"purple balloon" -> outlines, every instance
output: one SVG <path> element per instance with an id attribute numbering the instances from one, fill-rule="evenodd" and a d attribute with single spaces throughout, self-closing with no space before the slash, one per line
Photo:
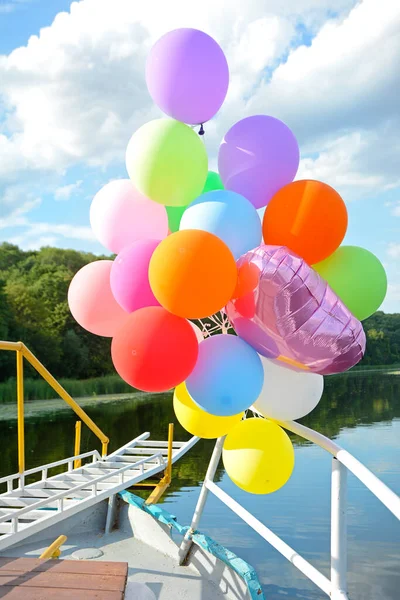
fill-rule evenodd
<path id="1" fill-rule="evenodd" d="M 159 305 L 151 289 L 148 276 L 149 263 L 154 251 L 161 241 L 146 239 L 137 241 L 131 245 L 124 248 L 115 259 L 112 266 L 110 276 L 110 283 L 112 292 L 114 297 L 120 306 L 126 311 L 130 313 L 144 307 Z"/>
<path id="2" fill-rule="evenodd" d="M 239 278 L 239 287 L 242 291 L 241 297 L 231 300 L 226 308 L 226 313 L 237 333 L 260 353 L 269 358 L 277 360 L 281 365 L 327 375 L 346 371 L 360 361 L 365 351 L 366 339 L 362 325 L 321 277 L 301 258 L 284 247 L 263 245 L 245 254 L 238 260 Z M 241 279 L 241 273 L 248 278 L 247 283 Z"/>
<path id="3" fill-rule="evenodd" d="M 224 137 L 219 150 L 218 165 L 219 172 L 225 188 L 241 194 L 251 201 L 257 209 L 266 206 L 275 193 L 282 187 L 294 180 L 299 164 L 299 149 L 297 141 L 291 130 L 281 121 L 273 117 L 262 115 L 257 115 L 245 118 L 234 124 Z"/>
<path id="4" fill-rule="evenodd" d="M 175 119 L 191 125 L 204 123 L 213 117 L 221 107 L 227 93 L 229 81 L 229 71 L 226 58 L 221 48 L 214 39 L 205 33 L 196 29 L 186 28 L 180 28 L 169 32 L 160 38 L 151 50 L 146 63 L 146 82 L 151 97 L 164 113 Z"/>

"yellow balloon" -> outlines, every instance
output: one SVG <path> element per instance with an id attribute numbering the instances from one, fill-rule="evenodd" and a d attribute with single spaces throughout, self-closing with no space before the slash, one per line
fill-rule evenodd
<path id="1" fill-rule="evenodd" d="M 173 403 L 175 414 L 180 424 L 191 434 L 203 438 L 210 439 L 220 437 L 229 432 L 242 418 L 244 413 L 237 414 L 232 416 L 216 416 L 208 413 L 201 409 L 192 399 L 187 390 L 185 382 L 176 387 L 174 394 Z"/>
<path id="2" fill-rule="evenodd" d="M 274 492 L 283 486 L 291 476 L 294 466 L 294 451 L 292 443 L 288 435 L 281 427 L 271 420 L 258 418 L 251 418 L 240 422 L 228 433 L 223 446 L 223 461 L 225 469 L 229 477 L 239 488 L 254 494 L 266 494 Z"/>

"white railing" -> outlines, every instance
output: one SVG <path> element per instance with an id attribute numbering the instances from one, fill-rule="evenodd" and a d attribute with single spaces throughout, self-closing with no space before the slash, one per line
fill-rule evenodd
<path id="1" fill-rule="evenodd" d="M 25 477 L 37 473 L 42 472 L 42 482 L 47 479 L 48 470 L 62 465 L 67 463 L 69 472 L 73 470 L 74 461 L 90 457 L 92 457 L 94 462 L 97 460 L 102 460 L 98 450 L 94 450 L 82 454 L 57 461 L 41 466 L 30 469 L 21 473 L 17 473 L 0 478 L 0 484 L 7 483 L 7 492 L 13 491 L 14 487 L 14 481 L 18 480 L 18 488 L 23 489 L 25 484 Z"/>
<path id="2" fill-rule="evenodd" d="M 18 532 L 18 519 L 35 510 L 44 508 L 49 504 L 58 501 L 58 512 L 63 512 L 64 508 L 63 501 L 65 497 L 78 492 L 86 488 L 91 487 L 92 496 L 97 496 L 98 492 L 98 483 L 107 482 L 107 479 L 118 475 L 120 480 L 119 485 L 124 484 L 124 475 L 126 471 L 134 471 L 139 470 L 142 475 L 144 472 L 144 466 L 150 457 L 146 457 L 139 461 L 114 470 L 110 473 L 106 473 L 97 477 L 92 478 L 77 485 L 64 489 L 59 493 L 35 502 L 24 508 L 19 509 L 17 513 L 7 514 L 0 516 L 0 524 L 8 521 L 12 521 L 12 533 Z M 60 464 L 93 455 L 94 451 L 64 460 L 31 470 L 35 472 Z M 48 479 L 47 482 L 56 481 L 60 476 L 59 474 Z M 85 468 L 84 466 L 79 469 L 75 469 L 73 473 L 78 473 Z M 153 456 L 163 458 L 161 453 L 157 453 Z M 34 489 L 35 484 L 31 484 L 30 489 Z M 1 497 L 7 498 L 7 494 Z M 7 481 L 7 478 L 2 479 Z"/>
<path id="3" fill-rule="evenodd" d="M 207 498 L 208 492 L 212 493 L 286 558 L 301 572 L 333 600 L 348 600 L 347 585 L 347 471 L 350 471 L 400 520 L 400 498 L 353 456 L 348 452 L 323 435 L 293 421 L 278 423 L 284 428 L 318 445 L 332 455 L 331 500 L 331 573 L 329 579 L 254 516 L 214 483 L 213 479 L 221 456 L 224 438 L 219 438 L 216 443 L 200 493 L 190 527 L 181 544 L 179 552 L 180 564 L 185 561 L 192 542 L 192 536 L 198 528 Z"/>

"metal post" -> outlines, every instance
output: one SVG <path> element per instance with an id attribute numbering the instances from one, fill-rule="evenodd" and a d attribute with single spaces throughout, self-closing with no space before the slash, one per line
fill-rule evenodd
<path id="1" fill-rule="evenodd" d="M 75 444 L 74 455 L 76 456 L 80 455 L 81 443 L 81 427 L 82 423 L 79 419 L 75 425 Z M 82 463 L 81 459 L 78 459 L 74 461 L 74 468 L 76 469 L 80 468 Z"/>
<path id="2" fill-rule="evenodd" d="M 334 457 L 332 463 L 331 494 L 331 575 L 332 591 L 331 596 L 332 600 L 347 600 L 347 468 L 343 465 Z"/>
<path id="3" fill-rule="evenodd" d="M 25 448 L 24 425 L 24 396 L 23 373 L 23 355 L 21 350 L 17 350 L 16 354 L 17 368 L 17 404 L 18 426 L 18 460 L 19 472 L 22 476 L 25 470 Z M 23 486 L 21 480 L 21 488 Z"/>
<path id="4" fill-rule="evenodd" d="M 168 483 L 170 483 L 172 479 L 172 458 L 173 444 L 174 424 L 170 422 L 168 430 L 168 447 L 167 466 L 166 471 L 167 479 Z"/>
<path id="5" fill-rule="evenodd" d="M 208 490 L 206 486 L 206 481 L 213 481 L 218 464 L 222 453 L 222 449 L 225 437 L 219 437 L 215 445 L 200 493 L 197 504 L 195 509 L 190 528 L 185 535 L 179 549 L 179 564 L 182 565 L 186 559 L 192 543 L 192 536 L 198 528 L 199 523 L 204 509 L 208 494 Z"/>

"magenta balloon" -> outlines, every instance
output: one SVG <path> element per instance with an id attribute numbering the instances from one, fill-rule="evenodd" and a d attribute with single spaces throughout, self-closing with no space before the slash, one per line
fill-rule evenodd
<path id="1" fill-rule="evenodd" d="M 149 262 L 154 251 L 160 242 L 159 240 L 141 240 L 124 249 L 116 258 L 113 264 L 111 271 L 110 282 L 113 295 L 121 307 L 126 311 L 130 313 L 141 308 L 149 306 L 160 306 L 154 295 L 150 287 L 148 275 Z"/>
<path id="2" fill-rule="evenodd" d="M 263 245 L 245 254 L 238 260 L 240 297 L 232 300 L 226 308 L 226 312 L 238 335 L 250 344 L 261 354 L 277 361 L 282 365 L 323 374 L 331 374 L 345 371 L 360 361 L 365 351 L 366 337 L 361 324 L 320 276 L 301 258 L 284 247 Z"/>
<path id="3" fill-rule="evenodd" d="M 225 98 L 228 89 L 229 79 L 229 71 L 227 61 L 222 50 L 215 40 L 205 33 L 196 29 L 186 28 L 181 28 L 169 32 L 160 38 L 153 47 L 148 57 L 146 65 L 146 80 L 148 89 L 154 101 L 164 113 L 175 119 L 192 125 L 206 122 L 214 116 L 220 108 Z"/>
<path id="4" fill-rule="evenodd" d="M 281 121 L 273 117 L 262 115 L 258 115 L 245 118 L 236 123 L 226 134 L 220 146 L 218 160 L 218 169 L 225 188 L 245 196 L 257 209 L 266 206 L 275 193 L 283 186 L 294 180 L 299 164 L 299 148 L 295 137 L 291 130 Z"/>
<path id="5" fill-rule="evenodd" d="M 86 265 L 77 272 L 71 281 L 68 292 L 68 302 L 70 310 L 74 318 L 83 328 L 96 335 L 112 338 L 128 317 L 128 313 L 124 311 L 114 298 L 110 285 L 110 274 L 113 261 L 109 260 L 99 260 Z"/>

